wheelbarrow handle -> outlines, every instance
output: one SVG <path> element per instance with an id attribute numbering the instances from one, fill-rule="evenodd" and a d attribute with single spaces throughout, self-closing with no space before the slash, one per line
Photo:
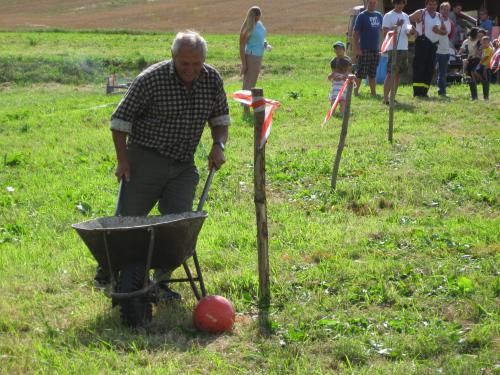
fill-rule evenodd
<path id="1" fill-rule="evenodd" d="M 123 183 L 123 179 L 124 178 L 120 179 L 117 196 L 117 200 L 115 212 L 115 216 L 120 216 L 121 206 L 121 199 Z"/>
<path id="2" fill-rule="evenodd" d="M 197 207 L 197 211 L 202 211 L 205 202 L 207 198 L 209 189 L 211 185 L 216 169 L 212 168 L 210 171 L 201 196 Z"/>

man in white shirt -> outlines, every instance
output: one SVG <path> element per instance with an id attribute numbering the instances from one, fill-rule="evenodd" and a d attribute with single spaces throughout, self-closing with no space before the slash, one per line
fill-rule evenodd
<path id="1" fill-rule="evenodd" d="M 417 22 L 417 29 L 418 36 L 415 42 L 415 57 L 413 63 L 413 93 L 414 97 L 428 97 L 428 92 L 435 68 L 436 53 L 439 35 L 448 35 L 440 15 L 437 11 L 437 0 L 426 0 L 425 4 L 426 8 L 417 10 L 409 17 L 411 22 Z"/>
<path id="2" fill-rule="evenodd" d="M 400 78 L 400 74 L 404 74 L 408 68 L 408 35 L 415 31 L 414 30 L 410 22 L 409 17 L 403 10 L 406 5 L 407 0 L 392 0 L 392 2 L 394 9 L 384 15 L 382 26 L 383 28 L 384 38 L 389 31 L 395 33 L 393 44 L 397 41 L 395 65 L 394 66 L 394 72 L 392 72 L 393 54 L 393 47 L 392 45 L 388 51 L 389 56 L 387 70 L 388 72 L 384 82 L 384 97 L 383 102 L 388 105 L 392 82 L 392 74 L 394 74 L 394 89 L 396 94 L 399 84 Z"/>
<path id="3" fill-rule="evenodd" d="M 436 54 L 436 58 L 438 66 L 438 75 L 437 79 L 438 89 L 438 94 L 443 97 L 446 97 L 447 75 L 450 51 L 450 41 L 449 37 L 451 34 L 452 28 L 452 24 L 449 18 L 449 14 L 451 7 L 448 2 L 445 2 L 440 5 L 440 12 L 442 20 L 448 34 L 443 35 L 439 35 L 439 41 L 437 50 Z"/>

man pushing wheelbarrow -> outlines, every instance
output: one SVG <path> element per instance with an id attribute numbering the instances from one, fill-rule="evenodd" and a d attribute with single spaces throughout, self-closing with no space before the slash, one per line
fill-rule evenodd
<path id="1" fill-rule="evenodd" d="M 228 127 L 230 122 L 228 105 L 222 79 L 216 70 L 205 63 L 207 44 L 203 37 L 193 31 L 188 30 L 177 34 L 171 47 L 172 59 L 154 64 L 138 75 L 111 116 L 111 130 L 117 157 L 117 166 L 115 174 L 120 183 L 116 215 L 122 217 L 146 217 L 157 203 L 161 215 L 191 212 L 199 176 L 194 161 L 194 155 L 207 121 L 210 127 L 213 143 L 208 158 L 209 171 L 218 170 L 225 161 L 224 146 L 228 136 Z M 169 288 L 169 280 L 172 268 L 155 267 L 155 276 L 158 280 L 159 299 L 181 299 L 180 295 Z M 94 280 L 99 284 L 107 284 L 114 275 L 110 275 L 109 268 L 100 263 Z M 155 266 L 155 260 L 150 265 Z"/>

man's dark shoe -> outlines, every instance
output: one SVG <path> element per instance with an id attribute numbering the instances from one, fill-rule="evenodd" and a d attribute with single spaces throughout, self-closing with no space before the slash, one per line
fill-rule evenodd
<path id="1" fill-rule="evenodd" d="M 181 294 L 178 293 L 174 291 L 169 288 L 168 283 L 164 282 L 160 282 L 158 285 L 158 297 L 159 301 L 179 301 L 182 299 Z"/>
<path id="2" fill-rule="evenodd" d="M 96 287 L 103 288 L 107 287 L 110 283 L 110 277 L 109 273 L 99 266 L 97 268 L 96 274 L 94 278 L 94 284 Z"/>

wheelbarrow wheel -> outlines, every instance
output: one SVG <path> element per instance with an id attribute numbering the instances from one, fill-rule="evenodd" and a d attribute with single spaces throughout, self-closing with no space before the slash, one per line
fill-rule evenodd
<path id="1" fill-rule="evenodd" d="M 151 322 L 152 318 L 152 305 L 150 299 L 149 292 L 143 295 L 130 298 L 119 299 L 121 321 L 125 325 L 133 327 L 144 326 Z M 121 293 L 130 293 L 142 289 L 145 277 L 145 265 L 132 265 L 123 269 L 120 273 L 118 284 L 118 291 Z"/>

